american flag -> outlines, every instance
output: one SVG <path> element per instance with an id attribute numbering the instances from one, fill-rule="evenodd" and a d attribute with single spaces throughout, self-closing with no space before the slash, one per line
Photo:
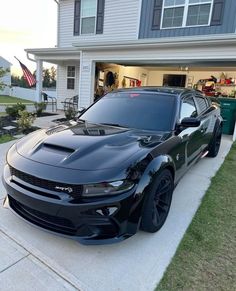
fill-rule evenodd
<path id="1" fill-rule="evenodd" d="M 36 80 L 34 76 L 26 66 L 22 63 L 15 57 L 19 62 L 23 72 L 23 76 L 26 81 L 30 87 L 31 87 L 36 84 Z"/>

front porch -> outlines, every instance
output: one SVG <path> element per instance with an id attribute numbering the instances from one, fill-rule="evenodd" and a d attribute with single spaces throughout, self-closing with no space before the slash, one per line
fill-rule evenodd
<path id="1" fill-rule="evenodd" d="M 43 66 L 44 62 L 53 64 L 57 66 L 57 83 L 56 92 L 52 94 L 48 93 L 48 96 L 52 97 L 56 97 L 57 101 L 57 109 L 63 109 L 63 105 L 62 102 L 66 99 L 78 94 L 79 90 L 80 61 L 80 51 L 75 48 L 46 48 L 44 49 L 32 49 L 26 50 L 28 59 L 32 61 L 36 62 L 36 77 L 37 81 L 34 99 L 35 102 L 42 102 L 43 100 L 42 92 L 45 92 L 42 86 L 43 70 Z M 68 88 L 68 79 L 73 79 L 74 89 L 70 85 Z M 68 67 L 73 67 L 75 68 L 74 72 L 68 72 Z M 31 57 L 33 54 L 34 58 Z"/>

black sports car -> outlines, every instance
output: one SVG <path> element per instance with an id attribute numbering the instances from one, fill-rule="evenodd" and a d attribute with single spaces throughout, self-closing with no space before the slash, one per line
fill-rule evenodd
<path id="1" fill-rule="evenodd" d="M 222 131 L 222 121 L 219 108 L 198 91 L 186 89 L 150 87 L 145 88 L 119 90 L 108 94 L 89 107 L 86 111 L 68 124 L 62 124 L 52 128 L 37 131 L 21 139 L 8 151 L 6 164 L 4 170 L 3 181 L 8 194 L 5 201 L 15 213 L 37 226 L 76 239 L 86 244 L 110 243 L 125 239 L 133 235 L 140 229 L 149 232 L 155 232 L 161 228 L 168 215 L 174 187 L 187 170 L 201 157 L 206 156 L 215 157 L 219 150 Z"/>

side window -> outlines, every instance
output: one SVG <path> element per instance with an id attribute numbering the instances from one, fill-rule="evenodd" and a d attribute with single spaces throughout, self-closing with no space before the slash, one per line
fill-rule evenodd
<path id="1" fill-rule="evenodd" d="M 209 106 L 208 102 L 207 102 L 206 98 L 205 98 L 201 96 L 196 96 L 195 99 L 197 103 L 199 110 L 200 115 L 202 112 L 206 111 Z"/>
<path id="2" fill-rule="evenodd" d="M 180 120 L 181 120 L 186 117 L 197 117 L 197 109 L 193 98 L 191 97 L 184 99 L 182 103 L 180 114 Z"/>
<path id="3" fill-rule="evenodd" d="M 68 66 L 67 69 L 67 89 L 75 89 L 75 66 Z"/>

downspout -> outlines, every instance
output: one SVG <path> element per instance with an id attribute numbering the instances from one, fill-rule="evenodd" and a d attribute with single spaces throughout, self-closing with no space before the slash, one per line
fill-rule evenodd
<path id="1" fill-rule="evenodd" d="M 27 59 L 31 61 L 36 62 L 36 60 L 30 57 L 28 52 L 25 54 L 27 55 Z"/>
<path id="2" fill-rule="evenodd" d="M 60 36 L 59 32 L 60 24 L 60 4 L 58 0 L 54 0 L 57 5 L 57 38 L 56 47 L 59 47 L 59 40 Z M 56 85 L 56 98 L 58 98 L 58 88 Z M 58 64 L 57 66 L 57 73 L 58 71 Z"/>
<path id="3" fill-rule="evenodd" d="M 139 39 L 140 35 L 141 20 L 142 10 L 142 8 L 143 0 L 138 0 L 140 1 L 139 4 L 138 16 L 137 27 L 137 31 L 136 38 Z"/>
<path id="4" fill-rule="evenodd" d="M 59 8 L 60 4 L 58 0 L 54 0 L 58 7 L 57 12 L 57 47 L 59 47 L 59 26 L 60 12 L 60 6 Z"/>

